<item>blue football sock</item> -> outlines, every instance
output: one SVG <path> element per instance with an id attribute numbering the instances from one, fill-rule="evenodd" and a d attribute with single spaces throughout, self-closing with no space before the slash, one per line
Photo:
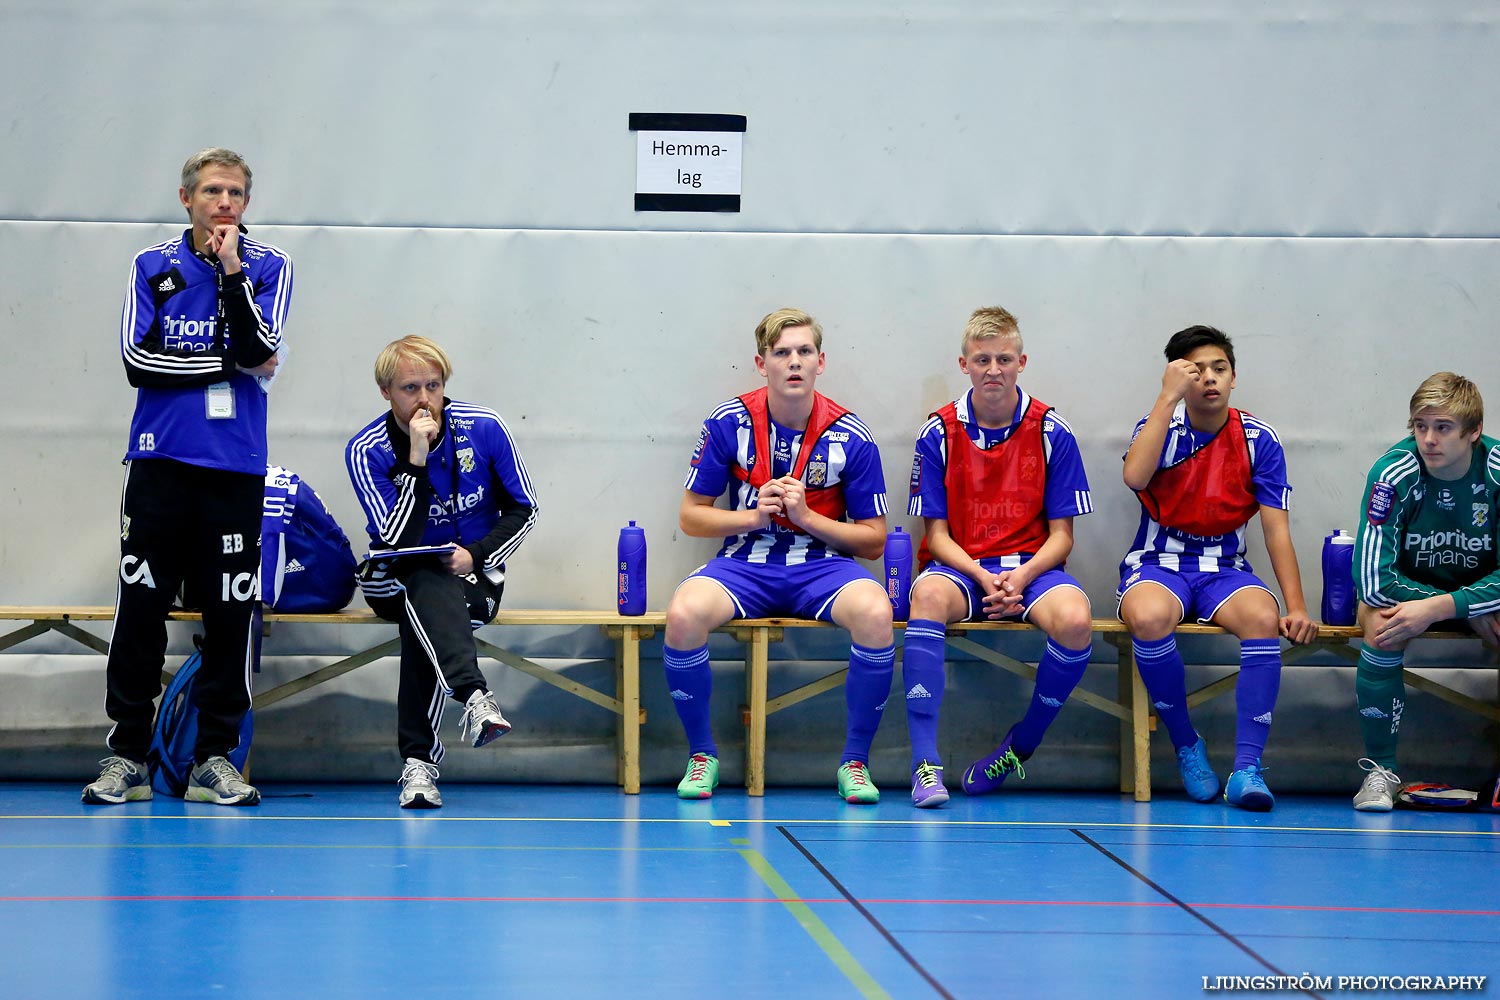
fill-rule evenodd
<path id="1" fill-rule="evenodd" d="M 1149 642 L 1133 638 L 1132 644 L 1138 671 L 1159 717 L 1166 727 L 1174 747 L 1178 749 L 1192 746 L 1198 741 L 1198 735 L 1189 718 L 1186 705 L 1185 668 L 1177 648 L 1174 635 L 1170 634 L 1161 639 Z"/>
<path id="2" fill-rule="evenodd" d="M 1280 638 L 1247 639 L 1241 642 L 1241 671 L 1237 682 L 1236 697 L 1237 726 L 1236 731 L 1236 750 L 1233 769 L 1237 770 L 1253 764 L 1259 764 L 1270 730 L 1273 709 L 1278 695 L 1281 667 Z"/>
<path id="3" fill-rule="evenodd" d="M 707 643 L 692 650 L 680 650 L 664 646 L 663 652 L 667 684 L 677 712 L 686 732 L 690 754 L 703 753 L 718 756 L 711 731 L 710 714 L 710 700 L 712 682 Z"/>
<path id="4" fill-rule="evenodd" d="M 936 765 L 941 765 L 937 744 L 938 722 L 945 681 L 944 660 L 945 624 L 930 620 L 911 620 L 906 627 L 903 661 L 903 675 L 913 770 L 924 760 Z"/>
<path id="5" fill-rule="evenodd" d="M 1033 754 L 1068 697 L 1081 679 L 1090 659 L 1092 646 L 1076 650 L 1065 649 L 1049 637 L 1043 656 L 1039 663 L 1034 691 L 1026 713 L 1011 731 L 1011 746 L 1023 760 Z"/>
<path id="6" fill-rule="evenodd" d="M 848 678 L 846 684 L 846 701 L 848 717 L 846 743 L 841 762 L 856 761 L 867 763 L 870 748 L 889 694 L 894 672 L 894 644 L 878 649 L 872 649 L 851 643 Z"/>

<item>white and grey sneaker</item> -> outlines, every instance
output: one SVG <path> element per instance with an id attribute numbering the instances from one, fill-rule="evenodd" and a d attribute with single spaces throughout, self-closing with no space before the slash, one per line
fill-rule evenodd
<path id="1" fill-rule="evenodd" d="M 464 737 L 474 748 L 483 747 L 511 731 L 511 725 L 503 716 L 494 695 L 488 691 L 475 691 L 468 699 L 460 722 Z"/>
<path id="2" fill-rule="evenodd" d="M 192 769 L 184 798 L 188 801 L 196 801 L 229 806 L 249 806 L 258 805 L 260 801 L 260 792 L 245 780 L 237 769 L 224 756 L 214 756 Z"/>
<path id="3" fill-rule="evenodd" d="M 98 779 L 85 787 L 82 793 L 82 802 L 89 804 L 118 804 L 130 801 L 149 800 L 153 798 L 153 791 L 146 765 L 120 756 L 109 756 L 101 761 L 102 770 Z"/>
<path id="4" fill-rule="evenodd" d="M 399 780 L 402 788 L 399 798 L 399 807 L 413 809 L 440 808 L 442 804 L 441 796 L 435 783 L 440 773 L 435 765 L 413 758 L 406 758 L 405 765 Z"/>
<path id="5" fill-rule="evenodd" d="M 1358 763 L 1360 768 L 1368 772 L 1359 790 L 1353 798 L 1353 808 L 1360 811 L 1387 812 L 1392 810 L 1395 796 L 1401 788 L 1401 779 L 1393 771 L 1380 765 L 1368 758 L 1361 758 Z"/>

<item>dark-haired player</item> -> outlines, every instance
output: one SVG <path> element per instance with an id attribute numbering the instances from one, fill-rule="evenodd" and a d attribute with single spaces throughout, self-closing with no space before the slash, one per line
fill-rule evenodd
<path id="1" fill-rule="evenodd" d="M 1135 659 L 1144 685 L 1173 742 L 1187 794 L 1203 803 L 1217 797 L 1221 783 L 1208 762 L 1206 745 L 1189 720 L 1183 663 L 1172 630 L 1185 619 L 1222 626 L 1240 639 L 1240 670 L 1236 688 L 1237 727 L 1234 763 L 1223 793 L 1229 803 L 1250 810 L 1270 810 L 1275 801 L 1261 774 L 1261 758 L 1270 729 L 1281 671 L 1280 636 L 1301 644 L 1316 638 L 1317 626 L 1308 616 L 1289 525 L 1290 488 L 1281 444 L 1272 426 L 1228 405 L 1237 380 L 1231 339 L 1213 327 L 1193 326 L 1172 335 L 1164 351 L 1168 362 L 1158 397 L 1149 414 L 1137 423 L 1124 463 L 1124 481 L 1137 495 L 1143 508 L 1139 528 L 1121 568 L 1119 615 L 1131 631 Z M 1246 561 L 1245 528 L 1259 512 L 1266 546 L 1287 613 Z"/>

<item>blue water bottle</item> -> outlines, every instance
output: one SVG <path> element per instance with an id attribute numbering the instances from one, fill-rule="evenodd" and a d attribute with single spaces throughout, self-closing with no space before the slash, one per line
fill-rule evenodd
<path id="1" fill-rule="evenodd" d="M 885 586 L 892 604 L 894 620 L 907 621 L 910 613 L 910 593 L 912 566 L 912 554 L 911 537 L 899 526 L 888 534 L 884 552 Z"/>
<path id="2" fill-rule="evenodd" d="M 637 526 L 632 519 L 620 532 L 617 555 L 618 612 L 623 615 L 637 616 L 645 613 L 647 602 L 647 549 L 644 529 Z"/>
<path id="3" fill-rule="evenodd" d="M 1321 610 L 1322 624 L 1347 626 L 1355 624 L 1357 605 L 1352 574 L 1352 565 L 1355 539 L 1345 530 L 1337 530 L 1325 538 L 1322 555 L 1323 588 Z"/>

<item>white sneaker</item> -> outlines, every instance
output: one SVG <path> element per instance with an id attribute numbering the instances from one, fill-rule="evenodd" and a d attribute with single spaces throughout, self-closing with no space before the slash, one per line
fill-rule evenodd
<path id="1" fill-rule="evenodd" d="M 1353 808 L 1360 811 L 1387 812 L 1393 810 L 1394 796 L 1400 791 L 1401 779 L 1393 771 L 1380 765 L 1368 758 L 1361 758 L 1358 763 L 1359 767 L 1368 772 L 1359 790 L 1353 798 Z"/>
<path id="2" fill-rule="evenodd" d="M 494 695 L 488 691 L 475 691 L 468 699 L 460 723 L 464 736 L 474 748 L 483 747 L 511 731 L 511 725 L 503 716 Z"/>
<path id="3" fill-rule="evenodd" d="M 128 801 L 149 800 L 153 798 L 153 790 L 146 765 L 120 756 L 110 756 L 101 761 L 102 769 L 98 779 L 85 787 L 82 794 L 82 802 L 89 804 L 119 804 Z"/>
<path id="4" fill-rule="evenodd" d="M 438 769 L 435 765 L 413 758 L 407 758 L 399 782 L 403 786 L 398 800 L 400 807 L 413 809 L 440 808 L 443 803 L 435 782 L 439 775 Z"/>
<path id="5" fill-rule="evenodd" d="M 259 791 L 243 779 L 242 774 L 223 756 L 213 756 L 203 763 L 194 767 L 190 773 L 188 786 L 184 795 L 185 800 L 207 802 L 219 805 L 234 806 L 257 806 L 261 800 Z"/>

